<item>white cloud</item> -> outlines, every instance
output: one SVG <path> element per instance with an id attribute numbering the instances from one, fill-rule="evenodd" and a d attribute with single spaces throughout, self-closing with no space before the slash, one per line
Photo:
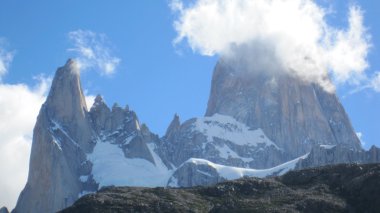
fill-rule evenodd
<path id="1" fill-rule="evenodd" d="M 361 143 L 362 146 L 364 147 L 366 143 L 363 141 L 363 134 L 360 132 L 356 132 L 356 134 Z"/>
<path id="2" fill-rule="evenodd" d="M 84 70 L 94 68 L 100 70 L 101 74 L 106 75 L 110 75 L 114 73 L 117 67 L 121 60 L 117 57 L 113 56 L 109 47 L 109 42 L 105 34 L 98 34 L 94 32 L 87 30 L 78 30 L 68 33 L 69 38 L 73 43 L 73 48 L 67 49 L 74 52 L 78 54 L 77 60 L 80 66 L 81 70 Z"/>
<path id="3" fill-rule="evenodd" d="M 23 84 L 0 84 L 0 148 L 1 152 L 0 159 L 0 206 L 6 206 L 10 209 L 14 207 L 20 192 L 25 185 L 27 178 L 31 145 L 32 137 L 32 131 L 41 105 L 45 100 L 47 90 L 50 84 L 50 78 L 45 78 L 40 76 L 35 86 L 31 88 Z"/>
<path id="4" fill-rule="evenodd" d="M 85 93 L 85 98 L 87 109 L 90 110 L 94 103 L 95 99 L 96 96 L 92 95 L 90 95 L 86 94 L 86 90 Z"/>
<path id="5" fill-rule="evenodd" d="M 2 78 L 8 71 L 9 66 L 13 59 L 13 52 L 7 51 L 4 46 L 5 40 L 6 39 L 0 38 L 0 82 Z"/>
<path id="6" fill-rule="evenodd" d="M 377 92 L 380 92 L 380 70 L 378 73 L 377 71 L 371 81 L 370 86 L 371 88 Z"/>
<path id="7" fill-rule="evenodd" d="M 326 20 L 329 14 L 327 10 L 311 0 L 196 0 L 186 4 L 181 0 L 172 0 L 171 5 L 172 10 L 178 15 L 174 25 L 178 34 L 173 44 L 177 44 L 186 41 L 192 50 L 203 55 L 219 55 L 225 58 L 237 58 L 241 60 L 243 51 L 244 60 L 251 63 L 256 70 L 264 70 L 268 71 L 269 67 L 278 70 L 289 72 L 306 80 L 319 83 L 328 91 L 332 91 L 335 87 L 331 84 L 328 76 L 332 75 L 337 83 L 350 83 L 358 84 L 365 77 L 365 71 L 368 66 L 367 57 L 370 46 L 370 39 L 363 24 L 363 11 L 357 6 L 351 6 L 348 15 L 348 29 L 343 29 L 329 25 Z"/>

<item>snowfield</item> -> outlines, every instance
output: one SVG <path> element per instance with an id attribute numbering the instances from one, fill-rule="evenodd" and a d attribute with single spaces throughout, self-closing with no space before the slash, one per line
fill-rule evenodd
<path id="1" fill-rule="evenodd" d="M 139 158 L 126 158 L 122 150 L 118 145 L 100 141 L 96 145 L 92 154 L 88 154 L 88 159 L 93 163 L 92 172 L 95 181 L 99 184 L 99 188 L 105 186 L 143 186 L 150 187 L 165 186 L 172 173 L 162 162 L 161 160 L 152 149 L 153 147 L 149 145 L 150 150 L 156 164 L 154 164 L 147 160 Z"/>
<path id="2" fill-rule="evenodd" d="M 138 158 L 126 158 L 122 150 L 118 145 L 100 141 L 95 146 L 93 153 L 88 156 L 88 159 L 93 163 L 92 172 L 95 181 L 99 184 L 99 188 L 106 186 L 126 186 L 163 187 L 167 186 L 169 180 L 175 171 L 167 168 L 155 152 L 153 143 L 147 144 L 155 162 L 154 164 L 144 159 Z M 220 176 L 228 180 L 237 179 L 246 176 L 263 178 L 272 175 L 282 175 L 289 171 L 294 169 L 296 165 L 301 159 L 304 159 L 309 155 L 307 154 L 293 160 L 272 168 L 259 170 L 226 166 L 216 164 L 204 159 L 191 158 L 179 167 L 185 164 L 190 163 L 198 165 L 207 165 L 216 169 L 216 170 Z M 170 186 L 174 188 L 179 186 L 171 181 Z M 81 181 L 87 180 L 87 176 L 81 177 Z"/>

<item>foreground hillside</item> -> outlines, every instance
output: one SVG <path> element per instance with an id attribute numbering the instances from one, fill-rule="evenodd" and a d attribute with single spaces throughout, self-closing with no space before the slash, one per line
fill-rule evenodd
<path id="1" fill-rule="evenodd" d="M 124 187 L 109 187 L 101 189 L 98 193 L 87 195 L 76 201 L 74 205 L 62 211 L 62 213 L 81 212 L 228 212 L 240 211 L 253 212 L 378 212 L 380 208 L 380 164 L 368 164 L 364 165 L 350 164 L 343 164 L 339 165 L 295 171 L 292 171 L 280 177 L 263 179 L 255 178 L 243 178 L 238 180 L 225 182 L 209 187 L 181 188 L 146 188 Z"/>

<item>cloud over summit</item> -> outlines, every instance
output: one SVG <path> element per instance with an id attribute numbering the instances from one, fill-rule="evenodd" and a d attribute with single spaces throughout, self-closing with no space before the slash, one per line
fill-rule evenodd
<path id="1" fill-rule="evenodd" d="M 104 34 L 100 34 L 87 30 L 77 30 L 68 33 L 69 38 L 73 45 L 73 47 L 67 50 L 77 53 L 77 60 L 82 70 L 93 68 L 97 69 L 104 75 L 110 75 L 114 73 L 121 60 L 121 59 L 112 55 L 112 53 L 107 36 Z"/>
<path id="2" fill-rule="evenodd" d="M 347 20 L 347 27 L 342 29 L 331 25 L 327 22 L 328 10 L 311 0 L 196 0 L 186 4 L 181 0 L 172 0 L 171 8 L 177 16 L 174 25 L 177 35 L 174 41 L 175 45 L 184 41 L 197 53 L 208 56 L 217 55 L 224 57 L 246 57 L 248 61 L 252 61 L 252 66 L 264 66 L 257 69 L 264 70 L 265 66 L 272 67 L 269 63 L 277 62 L 276 68 L 291 73 L 308 81 L 320 83 L 326 90 L 333 90 L 334 86 L 330 83 L 329 76 L 333 76 L 335 83 L 356 83 L 362 79 L 368 66 L 367 57 L 370 46 L 370 38 L 363 23 L 363 11 L 357 5 L 352 5 L 349 10 Z M 241 55 L 241 47 L 244 47 L 244 55 Z M 250 51 L 251 54 L 247 54 L 247 46 Z M 270 54 L 262 55 L 269 52 Z"/>

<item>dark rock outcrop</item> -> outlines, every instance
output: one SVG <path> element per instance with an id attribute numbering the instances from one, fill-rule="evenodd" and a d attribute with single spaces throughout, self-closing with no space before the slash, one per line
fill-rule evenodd
<path id="1" fill-rule="evenodd" d="M 9 213 L 8 209 L 6 207 L 2 207 L 1 209 L 0 207 L 0 213 Z"/>
<path id="2" fill-rule="evenodd" d="M 355 164 L 344 164 L 290 172 L 280 177 L 267 179 L 247 178 L 221 183 L 215 186 L 180 189 L 150 188 L 112 187 L 104 188 L 95 194 L 87 195 L 78 200 L 74 205 L 62 211 L 62 213 L 91 212 L 196 212 L 316 212 L 377 212 L 380 208 L 380 183 L 380 164 L 359 165 Z"/>
<path id="3" fill-rule="evenodd" d="M 317 145 L 313 147 L 306 159 L 301 159 L 298 163 L 296 169 L 309 168 L 327 165 L 332 165 L 346 163 L 357 163 L 361 164 L 376 163 L 380 162 L 380 149 L 374 146 L 371 147 L 369 151 L 361 150 L 357 150 L 351 149 L 345 146 L 339 145 Z"/>

